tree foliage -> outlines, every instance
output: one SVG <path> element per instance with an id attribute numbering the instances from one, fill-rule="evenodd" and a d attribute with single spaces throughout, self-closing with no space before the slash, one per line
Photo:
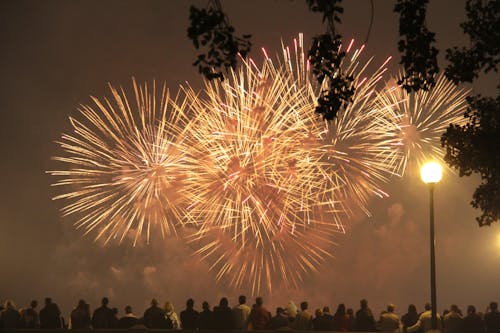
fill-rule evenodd
<path id="1" fill-rule="evenodd" d="M 339 22 L 344 9 L 340 6 L 341 0 L 306 0 L 310 10 L 323 14 L 323 22 L 327 22 L 327 32 L 314 37 L 311 48 L 308 54 L 315 75 L 320 85 L 325 81 L 328 88 L 321 91 L 315 111 L 323 116 L 327 120 L 333 120 L 339 111 L 344 109 L 352 99 L 354 92 L 353 77 L 342 73 L 340 65 L 346 53 L 339 51 L 341 43 L 341 36 L 335 32 L 335 22 Z M 190 10 L 188 35 L 196 49 L 207 48 L 197 58 L 193 64 L 207 79 L 224 78 L 222 69 L 235 68 L 239 55 L 245 58 L 251 48 L 250 35 L 245 35 L 236 38 L 234 27 L 229 24 L 227 17 L 224 13 L 220 1 L 213 0 L 208 2 L 208 8 L 201 9 L 191 6 Z"/>
<path id="2" fill-rule="evenodd" d="M 476 172 L 481 176 L 482 182 L 476 189 L 473 195 L 472 206 L 481 209 L 483 213 L 477 219 L 480 226 L 489 225 L 500 218 L 500 159 L 498 153 L 500 149 L 500 94 L 495 98 L 478 96 L 468 98 L 469 107 L 464 116 L 468 119 L 467 124 L 462 126 L 451 124 L 442 138 L 442 142 L 446 149 L 445 159 L 448 164 L 458 169 L 460 176 L 468 176 Z"/>
<path id="3" fill-rule="evenodd" d="M 405 71 L 402 77 L 398 78 L 398 84 L 409 92 L 429 89 L 435 85 L 435 76 L 439 71 L 437 60 L 438 49 L 432 45 L 435 41 L 434 34 L 427 29 L 425 20 L 428 0 L 398 0 L 393 10 L 400 14 L 399 21 L 399 33 L 401 38 L 398 43 L 398 49 L 402 54 L 400 63 L 404 66 Z"/>
<path id="4" fill-rule="evenodd" d="M 205 47 L 206 51 L 198 55 L 197 59 L 192 65 L 198 66 L 198 70 L 209 80 L 216 78 L 223 79 L 222 69 L 235 68 L 239 54 L 244 58 L 249 53 L 251 46 L 250 39 L 252 35 L 245 35 L 238 37 L 234 35 L 235 31 L 234 27 L 230 25 L 228 20 L 222 9 L 221 5 L 219 1 L 212 1 L 207 8 L 199 9 L 193 6 L 190 7 L 190 25 L 188 29 L 188 36 L 192 41 L 195 48 Z"/>
<path id="5" fill-rule="evenodd" d="M 338 112 L 344 110 L 352 100 L 355 89 L 352 76 L 344 74 L 340 66 L 346 53 L 340 51 L 341 41 L 341 36 L 335 32 L 335 22 L 341 23 L 339 15 L 343 13 L 343 9 L 340 5 L 342 0 L 307 0 L 310 11 L 323 13 L 323 22 L 327 22 L 327 29 L 326 33 L 318 35 L 313 38 L 312 46 L 308 53 L 313 73 L 316 77 L 320 85 L 325 81 L 327 84 L 327 89 L 323 89 L 320 93 L 315 111 L 323 116 L 324 120 L 332 120 L 336 117 Z"/>
<path id="6" fill-rule="evenodd" d="M 446 149 L 445 160 L 450 166 L 458 170 L 460 176 L 468 176 L 475 172 L 481 176 L 481 183 L 476 189 L 473 195 L 472 206 L 481 210 L 482 214 L 477 219 L 480 226 L 488 225 L 500 219 L 500 96 L 497 91 L 497 98 L 483 97 L 479 95 L 468 98 L 469 107 L 464 116 L 467 120 L 466 124 L 462 126 L 451 124 L 441 138 L 442 144 Z M 492 70 L 498 72 L 500 40 L 500 0 L 493 0 L 488 2 L 477 0 L 467 0 L 466 5 L 467 21 L 461 24 L 465 34 L 470 36 L 471 47 L 453 48 L 447 50 L 447 58 L 450 62 L 445 74 L 456 83 L 471 82 L 482 72 L 486 73 Z M 500 84 L 496 89 L 500 90 Z"/>
<path id="7" fill-rule="evenodd" d="M 447 77 L 456 83 L 465 82 L 471 82 L 478 76 L 481 71 L 488 72 L 492 70 L 496 71 L 500 61 L 500 1 L 490 1 L 486 3 L 480 0 L 467 0 L 466 5 L 467 21 L 460 24 L 465 34 L 469 35 L 471 44 L 469 48 L 463 47 L 459 48 L 455 47 L 446 51 L 446 58 L 450 63 L 446 70 Z"/>

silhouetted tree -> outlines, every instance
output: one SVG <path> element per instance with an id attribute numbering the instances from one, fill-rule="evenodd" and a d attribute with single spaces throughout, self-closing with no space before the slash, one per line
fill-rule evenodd
<path id="1" fill-rule="evenodd" d="M 398 84 L 409 92 L 421 90 L 428 90 L 435 85 L 435 76 L 439 71 L 437 60 L 438 50 L 431 44 L 435 43 L 435 34 L 428 30 L 425 23 L 428 0 L 397 0 L 394 11 L 400 14 L 399 21 L 399 33 L 401 38 L 398 44 L 398 49 L 402 54 L 400 63 L 404 66 L 405 71 L 402 77 L 398 78 Z"/>
<path id="2" fill-rule="evenodd" d="M 190 7 L 190 25 L 188 29 L 188 36 L 192 41 L 196 49 L 202 47 L 206 47 L 206 52 L 199 55 L 193 65 L 198 66 L 198 70 L 208 79 L 218 78 L 222 80 L 224 77 L 221 70 L 235 67 L 237 63 L 238 55 L 241 55 L 244 59 L 251 48 L 250 35 L 245 35 L 238 37 L 234 35 L 235 29 L 231 26 L 227 17 L 223 11 L 220 1 L 216 0 L 210 0 L 208 4 L 207 8 L 199 9 L 193 6 Z"/>
<path id="3" fill-rule="evenodd" d="M 477 78 L 480 72 L 498 71 L 498 65 L 500 61 L 500 1 L 496 0 L 489 1 L 473 0 L 467 0 L 465 6 L 467 17 L 467 21 L 460 24 L 465 34 L 469 36 L 471 45 L 468 47 L 456 47 L 446 50 L 446 59 L 450 61 L 450 65 L 446 69 L 446 73 L 447 77 L 456 83 L 465 82 L 472 82 L 474 78 Z"/>
<path id="4" fill-rule="evenodd" d="M 312 66 L 312 70 L 320 84 L 326 79 L 327 88 L 321 91 L 315 111 L 323 116 L 327 120 L 333 120 L 339 111 L 345 109 L 351 100 L 355 90 L 353 83 L 353 77 L 342 73 L 340 65 L 346 53 L 338 51 L 341 44 L 341 36 L 336 32 L 334 22 L 340 22 L 340 14 L 344 12 L 340 4 L 343 0 L 306 0 L 310 10 L 314 12 L 323 13 L 323 22 L 327 22 L 327 31 L 323 34 L 318 35 L 313 38 L 312 46 L 308 54 Z M 208 1 L 208 9 L 199 9 L 193 6 L 190 9 L 190 25 L 188 29 L 188 35 L 197 49 L 201 46 L 208 46 L 208 51 L 199 55 L 194 64 L 205 77 L 210 80 L 216 78 L 223 79 L 222 68 L 235 68 L 239 53 L 244 59 L 250 50 L 250 35 L 244 35 L 240 38 L 234 35 L 234 29 L 228 22 L 227 17 L 224 13 L 220 1 Z"/>
<path id="5" fill-rule="evenodd" d="M 498 92 L 500 85 L 497 85 L 497 98 L 492 97 L 472 96 L 467 99 L 469 106 L 464 116 L 467 120 L 466 124 L 462 126 L 451 124 L 441 138 L 442 144 L 446 149 L 445 160 L 449 165 L 458 170 L 460 176 L 468 176 L 474 173 L 479 174 L 482 181 L 473 194 L 472 206 L 479 209 L 483 212 L 477 219 L 480 226 L 488 225 L 500 219 L 500 142 L 500 96 Z M 467 21 L 460 25 L 465 34 L 469 36 L 471 43 L 470 47 L 448 49 L 446 56 L 451 63 L 446 70 L 447 77 L 456 83 L 471 82 L 482 72 L 486 73 L 493 70 L 497 73 L 500 60 L 500 0 L 485 1 L 475 0 L 466 0 Z"/>
<path id="6" fill-rule="evenodd" d="M 315 109 L 316 113 L 322 114 L 324 120 L 332 120 L 336 117 L 338 112 L 344 110 L 352 100 L 355 89 L 352 76 L 344 74 L 340 66 L 342 61 L 345 56 L 345 52 L 339 51 L 341 44 L 341 35 L 336 32 L 335 27 L 335 22 L 341 23 L 339 15 L 343 13 L 343 9 L 340 5 L 342 0 L 306 0 L 311 11 L 318 12 L 323 14 L 323 22 L 327 22 L 327 31 L 323 34 L 318 35 L 313 38 L 312 46 L 308 53 L 313 73 L 316 77 L 320 85 L 326 80 L 327 88 L 322 90 L 318 98 L 318 104 Z"/>

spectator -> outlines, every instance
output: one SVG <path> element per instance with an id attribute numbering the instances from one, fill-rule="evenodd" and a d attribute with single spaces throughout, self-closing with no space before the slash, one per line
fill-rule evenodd
<path id="1" fill-rule="evenodd" d="M 174 310 L 174 306 L 171 302 L 167 301 L 164 306 L 165 315 L 165 319 L 168 327 L 165 328 L 169 328 L 176 329 L 181 329 L 181 323 L 177 314 Z M 171 328 L 169 323 L 169 322 L 171 323 Z"/>
<path id="2" fill-rule="evenodd" d="M 312 329 L 312 316 L 308 311 L 308 304 L 305 300 L 304 302 L 301 302 L 300 306 L 301 310 L 296 317 L 294 324 L 294 328 L 298 330 L 308 330 Z"/>
<path id="3" fill-rule="evenodd" d="M 120 328 L 125 329 L 129 329 L 135 326 L 139 323 L 139 319 L 134 315 L 132 311 L 132 307 L 128 304 L 125 308 L 125 315 L 119 319 L 118 326 Z"/>
<path id="4" fill-rule="evenodd" d="M 387 311 L 383 312 L 380 317 L 379 324 L 380 327 L 380 331 L 384 332 L 388 332 L 395 333 L 400 331 L 400 325 L 401 327 L 400 319 L 398 315 L 394 313 L 395 307 L 392 303 L 387 306 Z"/>
<path id="5" fill-rule="evenodd" d="M 356 329 L 359 331 L 367 331 L 371 332 L 375 331 L 375 320 L 373 314 L 371 310 L 368 306 L 367 300 L 363 298 L 360 302 L 360 308 L 356 313 Z"/>
<path id="6" fill-rule="evenodd" d="M 498 309 L 498 303 L 496 302 L 491 302 L 488 309 L 487 310 L 484 317 L 484 322 L 486 330 L 486 333 L 495 333 L 500 332 L 500 313 Z"/>
<path id="7" fill-rule="evenodd" d="M 335 325 L 334 321 L 334 317 L 330 312 L 330 308 L 327 306 L 326 305 L 323 309 L 323 324 L 324 330 L 329 331 L 335 330 L 334 329 L 334 325 Z"/>
<path id="8" fill-rule="evenodd" d="M 417 312 L 416 306 L 414 304 L 410 304 L 408 307 L 408 312 L 402 316 L 401 320 L 402 322 L 403 329 L 403 333 L 407 333 L 407 328 L 416 324 L 420 315 Z"/>
<path id="9" fill-rule="evenodd" d="M 202 304 L 202 310 L 199 315 L 199 323 L 198 325 L 200 330 L 211 330 L 214 328 L 213 321 L 213 313 L 210 309 L 210 304 L 206 301 L 205 300 Z"/>
<path id="10" fill-rule="evenodd" d="M 288 328 L 288 326 L 289 322 L 284 309 L 280 307 L 279 306 L 276 310 L 276 315 L 270 319 L 268 326 L 269 330 L 280 330 Z"/>
<path id="11" fill-rule="evenodd" d="M 20 316 L 21 314 L 21 325 L 23 328 L 30 329 L 38 328 L 40 326 L 39 321 L 39 317 L 36 308 L 38 304 L 36 300 L 32 300 L 30 303 L 30 307 L 21 311 Z"/>
<path id="12" fill-rule="evenodd" d="M 220 330 L 229 331 L 234 329 L 233 314 L 226 297 L 220 299 L 219 306 L 214 307 L 213 314 L 213 322 L 215 330 Z"/>
<path id="13" fill-rule="evenodd" d="M 340 303 L 333 318 L 333 329 L 336 331 L 348 331 L 349 329 L 349 317 L 346 312 L 346 308 L 344 304 Z"/>
<path id="14" fill-rule="evenodd" d="M 324 322 L 323 313 L 321 309 L 316 309 L 315 311 L 315 315 L 312 321 L 313 329 L 319 331 L 324 331 Z"/>
<path id="15" fill-rule="evenodd" d="M 16 306 L 12 300 L 6 300 L 4 305 L 4 309 L 1 311 L 0 316 L 1 319 L 0 328 L 7 329 L 15 329 L 20 328 L 21 324 L 21 316 L 16 307 Z"/>
<path id="16" fill-rule="evenodd" d="M 89 306 L 84 300 L 80 300 L 77 305 L 75 309 L 71 312 L 70 317 L 70 328 L 75 329 L 89 329 L 91 325 L 90 311 Z"/>
<path id="17" fill-rule="evenodd" d="M 249 316 L 249 320 L 250 324 L 254 330 L 266 330 L 271 319 L 271 314 L 264 306 L 262 297 L 257 297 L 255 305 L 251 312 Z"/>
<path id="18" fill-rule="evenodd" d="M 60 312 L 59 308 L 56 303 L 53 303 L 51 298 L 47 297 L 45 300 L 45 305 L 40 311 L 39 315 L 40 323 L 40 327 L 43 329 L 57 329 L 62 328 L 61 312 Z"/>
<path id="19" fill-rule="evenodd" d="M 113 316 L 111 321 L 110 324 L 110 328 L 119 328 L 119 323 L 118 308 L 114 307 L 113 309 L 112 307 L 112 312 Z"/>
<path id="20" fill-rule="evenodd" d="M 458 306 L 453 304 L 454 305 L 451 305 L 450 310 L 445 316 L 444 314 L 443 322 L 444 333 L 461 333 L 462 327 L 462 316 L 458 307 Z"/>
<path id="21" fill-rule="evenodd" d="M 421 314 L 420 314 L 419 318 L 415 324 L 407 328 L 407 332 L 411 333 L 414 332 L 420 331 L 424 333 L 432 331 L 432 309 L 430 304 L 426 302 L 424 309 L 426 310 Z M 442 331 L 442 322 L 439 313 L 436 313 L 436 318 L 437 320 L 436 324 L 438 330 Z"/>
<path id="22" fill-rule="evenodd" d="M 297 316 L 298 310 L 296 306 L 293 301 L 289 301 L 289 302 L 285 308 L 285 313 L 288 318 L 289 322 L 289 326 L 291 326 Z"/>
<path id="23" fill-rule="evenodd" d="M 165 324 L 165 311 L 158 306 L 158 302 L 154 297 L 151 301 L 151 305 L 144 313 L 143 317 L 144 325 L 148 328 L 153 329 L 172 328 Z"/>
<path id="24" fill-rule="evenodd" d="M 112 328 L 112 324 L 114 321 L 114 317 L 113 310 L 108 307 L 109 301 L 108 297 L 103 297 L 101 301 L 101 306 L 94 310 L 92 317 L 92 325 L 94 329 L 107 329 Z"/>
<path id="25" fill-rule="evenodd" d="M 238 301 L 238 305 L 233 308 L 233 312 L 234 328 L 238 330 L 246 330 L 248 325 L 248 319 L 251 311 L 250 307 L 246 304 L 246 298 L 244 295 L 240 295 Z"/>
<path id="26" fill-rule="evenodd" d="M 348 308 L 346 311 L 347 314 L 349 318 L 349 331 L 355 331 L 356 329 L 356 320 L 354 314 L 354 312 L 352 308 Z M 333 331 L 333 328 L 332 329 Z"/>
<path id="27" fill-rule="evenodd" d="M 462 332 L 465 333 L 483 333 L 484 331 L 484 327 L 483 322 L 481 318 L 476 312 L 475 306 L 469 305 L 467 309 L 467 315 L 462 321 Z"/>
<path id="28" fill-rule="evenodd" d="M 198 321 L 199 315 L 198 311 L 194 310 L 194 300 L 190 298 L 186 302 L 186 309 L 182 311 L 181 310 L 180 316 L 181 322 L 183 329 L 192 330 L 196 330 L 198 327 Z"/>

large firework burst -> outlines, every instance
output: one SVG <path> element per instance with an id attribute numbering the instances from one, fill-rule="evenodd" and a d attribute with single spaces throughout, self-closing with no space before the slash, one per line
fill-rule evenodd
<path id="1" fill-rule="evenodd" d="M 369 62 L 360 62 L 360 50 L 354 50 L 342 68 L 354 77 L 357 90 L 350 108 L 332 123 L 323 122 L 313 113 L 320 88 L 315 85 L 304 56 L 301 39 L 294 42 L 295 52 L 284 46 L 284 58 L 275 64 L 267 57 L 261 68 L 250 60 L 224 82 L 207 82 L 205 89 L 206 96 L 200 96 L 189 88 L 185 89 L 187 102 L 182 104 L 193 109 L 198 116 L 191 124 L 190 158 L 200 161 L 193 169 L 194 178 L 189 191 L 195 199 L 189 209 L 189 216 L 196 222 L 202 221 L 200 228 L 193 236 L 196 253 L 209 260 L 219 279 L 229 279 L 231 284 L 238 287 L 248 280 L 252 285 L 252 291 L 258 291 L 264 286 L 270 291 L 274 282 L 298 286 L 307 272 L 313 271 L 327 258 L 332 256 L 332 234 L 345 231 L 342 223 L 353 205 L 366 210 L 368 199 L 375 194 L 385 196 L 380 184 L 398 167 L 398 151 L 393 148 L 393 137 L 387 134 L 387 118 L 375 102 L 377 85 L 381 78 L 386 61 L 369 76 Z"/>
<path id="2" fill-rule="evenodd" d="M 134 243 L 144 231 L 149 239 L 152 226 L 157 226 L 163 235 L 168 235 L 176 232 L 176 225 L 183 221 L 182 202 L 186 195 L 183 184 L 186 178 L 186 157 L 179 146 L 185 119 L 182 114 L 174 112 L 170 105 L 169 93 L 165 86 L 157 91 L 156 85 L 149 86 L 138 86 L 134 79 L 133 84 L 135 101 L 129 101 L 123 89 L 117 90 L 110 85 L 112 99 L 105 99 L 92 98 L 94 105 L 82 105 L 79 111 L 79 119 L 70 118 L 74 133 L 63 135 L 59 143 L 64 154 L 53 159 L 64 163 L 64 171 L 50 171 L 49 173 L 60 178 L 54 185 L 66 187 L 65 193 L 54 198 L 67 200 L 67 204 L 62 210 L 63 215 L 73 215 L 77 217 L 76 226 L 87 231 L 97 230 L 96 239 L 103 238 L 106 242 L 113 238 L 123 239 L 130 231 L 135 232 Z"/>
<path id="3" fill-rule="evenodd" d="M 466 96 L 470 93 L 467 89 L 460 88 L 447 79 L 443 74 L 439 74 L 434 87 L 427 91 L 420 91 L 416 93 L 410 93 L 395 84 L 396 80 L 390 80 L 385 93 L 379 95 L 380 108 L 386 110 L 386 114 L 392 117 L 389 122 L 388 131 L 394 136 L 396 148 L 400 151 L 403 157 L 397 173 L 404 176 L 405 171 L 417 167 L 427 160 L 435 160 L 442 161 L 444 154 L 440 140 L 443 133 L 451 123 L 463 125 L 465 121 L 463 115 L 467 108 Z"/>
<path id="4" fill-rule="evenodd" d="M 193 204 L 189 206 L 189 216 L 196 221 L 203 221 L 200 226 L 201 233 L 214 227 L 219 227 L 229 233 L 243 245 L 248 240 L 257 239 L 261 242 L 272 238 L 274 234 L 284 230 L 292 231 L 297 224 L 308 224 L 312 222 L 311 209 L 312 198 L 307 193 L 317 185 L 312 166 L 314 162 L 307 159 L 308 153 L 301 145 L 303 134 L 308 132 L 302 118 L 313 109 L 311 104 L 304 104 L 304 89 L 291 89 L 293 80 L 283 72 L 273 71 L 267 65 L 260 71 L 255 71 L 249 63 L 238 72 L 232 72 L 232 77 L 222 82 L 208 82 L 205 90 L 206 96 L 202 99 L 190 88 L 185 89 L 187 102 L 183 104 L 195 110 L 196 117 L 190 125 L 190 135 L 187 153 L 199 162 L 190 168 L 195 177 L 188 185 Z"/>

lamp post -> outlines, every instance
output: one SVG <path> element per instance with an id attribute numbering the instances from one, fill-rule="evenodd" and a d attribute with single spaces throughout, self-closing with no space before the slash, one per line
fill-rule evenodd
<path id="1" fill-rule="evenodd" d="M 430 251 L 431 285 L 431 294 L 432 316 L 432 329 L 436 331 L 437 327 L 436 283 L 435 260 L 435 246 L 434 223 L 434 185 L 440 181 L 442 177 L 442 169 L 440 164 L 436 162 L 429 162 L 422 166 L 421 171 L 421 178 L 424 183 L 428 184 L 430 195 Z"/>

